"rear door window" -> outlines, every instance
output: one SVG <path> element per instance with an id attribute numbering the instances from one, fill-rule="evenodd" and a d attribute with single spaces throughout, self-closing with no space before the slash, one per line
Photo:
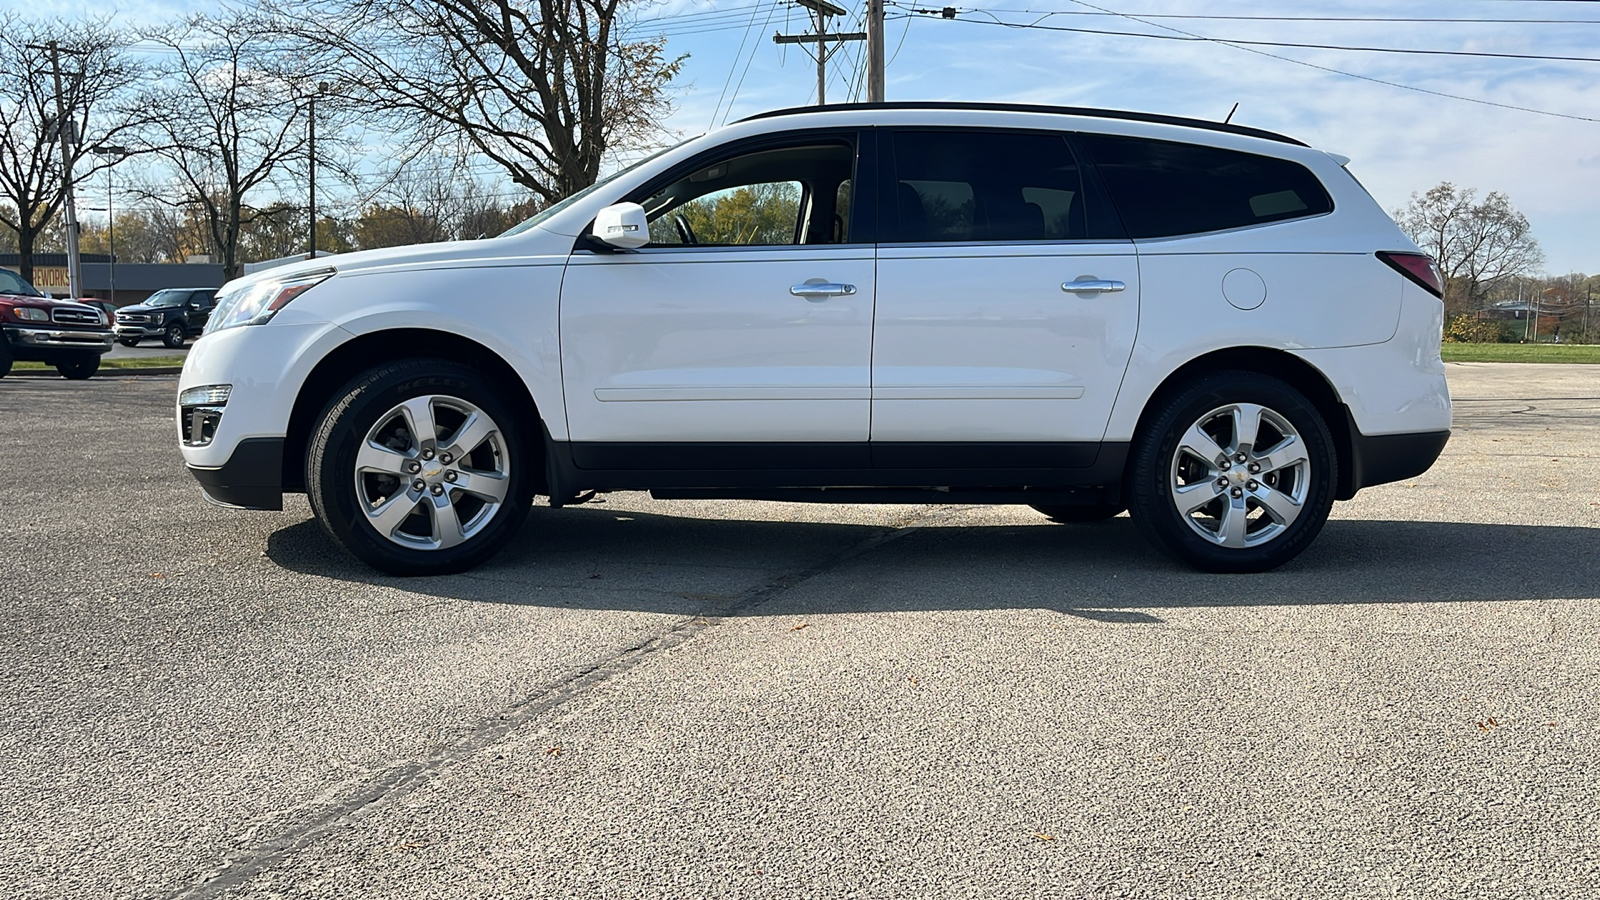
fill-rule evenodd
<path id="1" fill-rule="evenodd" d="M 896 131 L 891 146 L 895 177 L 884 241 L 889 242 L 1006 242 L 1075 240 L 1085 237 L 1084 207 L 1079 168 L 1063 136 L 1049 133 L 968 131 Z"/>
<path id="2" fill-rule="evenodd" d="M 1085 134 L 1080 139 L 1088 149 L 1129 234 L 1132 238 L 1156 238 L 1217 231 L 1326 214 L 1334 209 L 1331 198 L 1318 179 L 1305 167 L 1288 160 L 1220 148 L 1132 137 Z"/>

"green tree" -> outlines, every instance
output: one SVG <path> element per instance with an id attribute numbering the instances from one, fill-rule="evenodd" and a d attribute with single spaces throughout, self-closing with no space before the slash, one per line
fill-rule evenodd
<path id="1" fill-rule="evenodd" d="M 1543 255 L 1526 217 L 1512 207 L 1507 196 L 1493 191 L 1476 203 L 1476 189 L 1461 189 L 1446 181 L 1420 195 L 1414 193 L 1409 204 L 1392 215 L 1410 238 L 1435 259 L 1445 277 L 1445 303 L 1447 312 L 1456 313 L 1479 308 L 1487 284 L 1506 277 L 1532 274 L 1543 263 Z"/>

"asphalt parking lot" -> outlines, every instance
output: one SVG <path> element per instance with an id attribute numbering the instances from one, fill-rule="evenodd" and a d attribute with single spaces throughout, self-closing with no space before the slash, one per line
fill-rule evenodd
<path id="1" fill-rule="evenodd" d="M 1319 542 L 1289 567 L 1256 577 L 1196 575 L 1148 549 L 1125 517 L 1092 527 L 1055 525 L 1023 507 L 821 506 L 654 500 L 628 493 L 567 510 L 536 508 L 510 551 L 469 575 L 413 580 L 379 577 L 338 554 L 295 497 L 283 513 L 237 513 L 203 504 L 174 447 L 173 377 L 1 380 L 5 562 L 0 567 L 0 894 L 12 898 L 107 897 L 1577 897 L 1600 891 L 1600 366 L 1450 365 L 1458 426 L 1444 457 L 1427 475 L 1340 503 Z"/>

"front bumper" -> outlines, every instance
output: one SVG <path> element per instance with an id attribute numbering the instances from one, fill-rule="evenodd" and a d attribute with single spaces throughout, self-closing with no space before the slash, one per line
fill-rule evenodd
<path id="1" fill-rule="evenodd" d="M 164 326 L 160 324 L 120 324 L 115 325 L 115 334 L 118 339 L 131 338 L 138 338 L 142 339 L 163 337 L 164 333 Z"/>
<path id="2" fill-rule="evenodd" d="M 40 328 L 8 325 L 3 329 L 17 359 L 27 359 L 31 350 L 45 352 L 67 350 L 106 353 L 112 348 L 113 338 L 111 331 L 74 330 L 55 328 Z"/>
<path id="3" fill-rule="evenodd" d="M 189 471 L 198 480 L 209 499 L 226 506 L 260 510 L 282 510 L 282 478 L 284 438 L 257 438 L 241 440 L 225 463 L 217 467 L 188 466 Z"/>

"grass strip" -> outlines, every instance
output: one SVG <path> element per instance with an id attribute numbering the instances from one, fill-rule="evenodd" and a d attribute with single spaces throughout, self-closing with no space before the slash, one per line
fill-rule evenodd
<path id="1" fill-rule="evenodd" d="M 1448 362 L 1492 362 L 1600 364 L 1600 345 L 1539 343 L 1525 344 L 1487 343 L 1480 344 L 1464 343 L 1444 343 L 1441 348 L 1442 358 Z"/>
<path id="2" fill-rule="evenodd" d="M 101 370 L 114 369 L 128 369 L 180 367 L 184 364 L 185 357 L 181 355 L 152 356 L 151 357 L 102 359 L 100 365 Z M 53 365 L 31 361 L 19 361 L 14 363 L 14 370 L 31 370 L 54 369 Z"/>

